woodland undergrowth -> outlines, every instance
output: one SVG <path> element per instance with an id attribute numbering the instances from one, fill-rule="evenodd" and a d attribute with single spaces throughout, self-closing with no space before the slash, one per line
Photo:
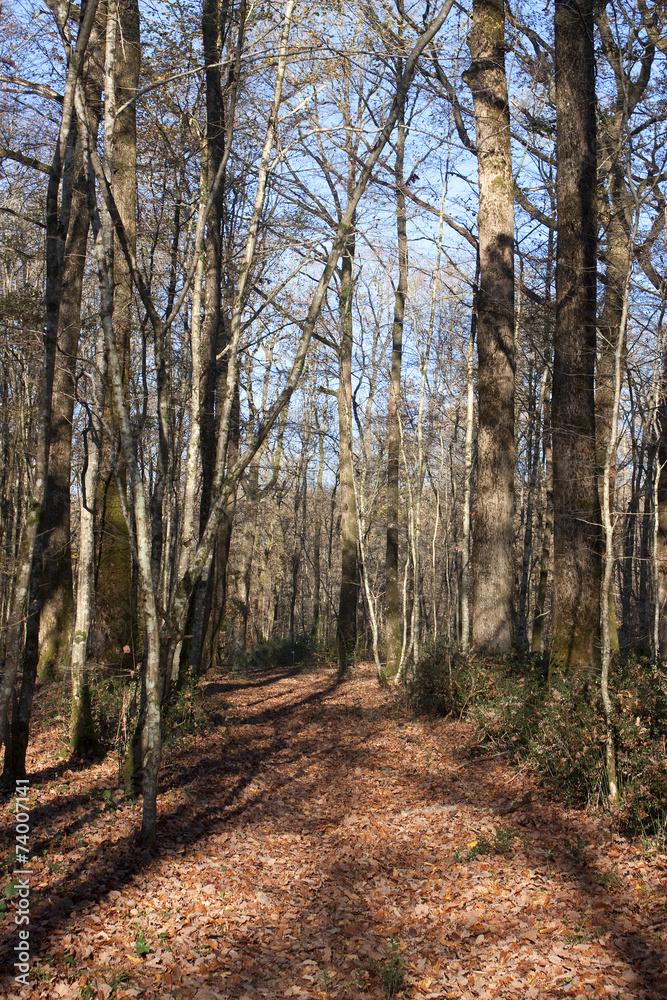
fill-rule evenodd
<path id="1" fill-rule="evenodd" d="M 467 658 L 442 645 L 434 647 L 420 662 L 407 686 L 411 706 L 418 713 L 435 713 L 471 722 L 470 752 L 478 754 L 494 751 L 506 753 L 513 762 L 550 786 L 568 805 L 606 808 L 608 793 L 605 769 L 605 722 L 598 676 L 592 676 L 579 684 L 548 678 L 548 669 L 542 657 L 512 654 L 501 659 Z M 614 731 L 621 796 L 616 818 L 625 835 L 665 839 L 667 828 L 667 675 L 648 660 L 627 658 L 616 662 L 609 682 L 614 699 Z"/>

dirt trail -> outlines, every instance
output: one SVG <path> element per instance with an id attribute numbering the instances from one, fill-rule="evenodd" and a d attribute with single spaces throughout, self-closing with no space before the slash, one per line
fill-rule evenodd
<path id="1" fill-rule="evenodd" d="M 466 727 L 447 720 L 414 719 L 400 709 L 367 671 L 340 686 L 323 670 L 306 673 L 267 672 L 248 679 L 221 678 L 205 686 L 208 726 L 167 753 L 161 785 L 159 846 L 152 856 L 134 846 L 139 808 L 117 792 L 115 759 L 78 769 L 57 760 L 62 732 L 47 730 L 34 741 L 30 847 L 35 859 L 31 881 L 31 988 L 20 991 L 6 979 L 6 995 L 38 998 L 182 998 L 186 1000 L 256 1000 L 266 997 L 383 998 L 399 985 L 407 996 L 426 998 L 597 997 L 651 1000 L 667 997 L 665 857 L 647 854 L 610 834 L 608 819 L 561 808 L 506 766 L 503 757 L 468 759 L 465 752 Z M 16 934 L 12 897 L 0 927 L 3 971 L 10 969 Z M 4 807 L 3 861 L 13 847 L 13 802 Z M 531 802 L 511 808 L 530 791 Z"/>

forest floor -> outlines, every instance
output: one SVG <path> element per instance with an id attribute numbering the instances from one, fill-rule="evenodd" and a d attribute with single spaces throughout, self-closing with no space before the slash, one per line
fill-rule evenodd
<path id="1" fill-rule="evenodd" d="M 610 829 L 609 816 L 565 808 L 499 756 L 469 756 L 467 725 L 450 720 L 415 718 L 363 668 L 348 682 L 336 684 L 330 670 L 269 671 L 246 678 L 224 676 L 204 683 L 205 718 L 197 731 L 166 750 L 161 779 L 158 846 L 152 855 L 135 845 L 141 807 L 119 791 L 115 756 L 93 765 L 62 760 L 65 720 L 38 725 L 31 749 L 30 987 L 19 989 L 10 977 L 0 983 L 8 998 L 182 998 L 186 1000 L 259 1000 L 263 998 L 523 998 L 558 997 L 667 998 L 667 856 L 625 841 Z M 12 974 L 17 895 L 9 897 L 0 927 L 0 972 Z M 11 866 L 15 821 L 13 800 L 3 804 L 2 858 Z"/>

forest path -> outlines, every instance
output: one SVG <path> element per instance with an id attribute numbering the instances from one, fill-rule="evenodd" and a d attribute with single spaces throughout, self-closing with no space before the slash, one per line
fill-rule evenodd
<path id="1" fill-rule="evenodd" d="M 393 985 L 414 998 L 606 997 L 641 1000 L 667 997 L 667 961 L 661 940 L 667 921 L 663 856 L 648 855 L 610 834 L 608 819 L 562 808 L 505 765 L 503 757 L 467 757 L 465 725 L 442 719 L 414 719 L 378 686 L 371 670 L 337 686 L 330 671 L 274 671 L 246 678 L 224 677 L 206 683 L 204 694 L 208 723 L 167 752 L 161 781 L 159 843 L 152 856 L 134 846 L 140 808 L 117 792 L 114 759 L 75 770 L 53 759 L 62 745 L 62 729 L 45 730 L 34 740 L 30 846 L 35 858 L 31 880 L 31 990 L 16 991 L 8 980 L 7 995 L 38 998 L 181 998 L 185 1000 L 259 1000 L 266 997 L 339 998 L 349 1000 L 391 997 Z M 7 917 L 0 926 L 3 965 L 17 938 L 9 900 Z M 11 848 L 14 804 L 4 807 L 4 859 Z M 508 813 L 506 808 L 530 790 L 532 801 Z"/>

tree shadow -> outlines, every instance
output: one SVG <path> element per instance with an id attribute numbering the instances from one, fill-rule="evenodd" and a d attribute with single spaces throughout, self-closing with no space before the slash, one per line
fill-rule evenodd
<path id="1" fill-rule="evenodd" d="M 414 874 L 435 861 L 426 838 L 431 824 L 447 824 L 447 810 L 469 807 L 472 797 L 488 821 L 509 822 L 498 814 L 499 796 L 493 781 L 493 762 L 482 757 L 469 764 L 468 771 L 479 776 L 477 781 L 454 782 L 451 776 L 426 775 L 422 767 L 392 759 L 378 742 L 385 732 L 391 708 L 366 710 L 331 700 L 346 688 L 322 676 L 310 682 L 306 692 L 279 687 L 292 679 L 292 671 L 273 671 L 243 690 L 263 690 L 275 684 L 282 702 L 271 707 L 265 698 L 245 702 L 229 725 L 215 727 L 194 749 L 187 744 L 172 751 L 161 781 L 158 844 L 152 855 L 128 837 L 90 849 L 53 883 L 49 896 L 34 903 L 33 956 L 38 957 L 61 928 L 114 890 L 121 891 L 164 859 L 189 852 L 214 837 L 216 845 L 243 842 L 248 831 L 294 837 L 303 845 L 305 873 L 297 874 L 287 890 L 258 859 L 253 861 L 262 895 L 244 925 L 228 914 L 225 934 L 238 954 L 208 968 L 200 981 L 229 995 L 273 996 L 276 976 L 307 964 L 315 977 L 326 966 L 327 953 L 340 966 L 354 950 L 365 987 L 380 990 L 379 975 L 388 936 L 400 932 L 405 949 L 423 956 L 442 927 L 435 911 L 416 918 L 393 907 L 391 887 L 416 882 L 406 895 L 418 906 L 421 892 Z M 537 804 L 509 820 L 530 828 L 531 849 L 523 863 L 547 881 L 556 868 L 572 887 L 573 903 L 584 914 L 585 902 L 594 901 L 607 909 L 608 947 L 634 972 L 642 989 L 663 997 L 664 980 L 657 971 L 667 964 L 662 947 L 624 926 L 617 913 L 632 906 L 624 887 L 603 885 L 599 868 L 561 854 L 547 859 L 554 842 L 554 822 Z M 378 834 L 373 815 L 366 821 L 354 812 L 366 806 L 355 798 L 355 772 L 361 768 L 383 787 L 400 778 L 410 787 L 414 809 L 398 813 L 391 802 L 381 817 L 386 832 Z M 450 928 L 441 952 L 446 957 L 468 956 L 478 970 L 493 964 L 489 941 L 479 940 L 484 931 L 463 921 Z M 60 819 L 87 802 L 85 795 L 61 800 L 54 811 L 46 806 L 34 810 L 33 827 Z M 419 814 L 422 833 L 407 845 L 397 837 L 410 814 Z M 498 915 L 497 938 L 516 948 L 515 926 Z M 559 829 L 575 845 L 584 828 L 564 817 Z M 3 926 L 1 956 L 12 961 L 13 927 Z M 288 893 L 292 915 L 285 931 L 276 915 Z M 97 815 L 90 809 L 67 826 L 68 832 L 81 829 Z M 219 974 L 233 962 L 242 980 L 234 986 Z M 169 799 L 185 790 L 191 797 L 185 806 Z M 229 683 L 212 682 L 217 693 L 230 693 Z M 280 944 L 281 950 L 268 952 L 266 940 Z M 34 845 L 48 847 L 47 836 Z M 313 844 L 326 851 L 310 852 Z"/>

